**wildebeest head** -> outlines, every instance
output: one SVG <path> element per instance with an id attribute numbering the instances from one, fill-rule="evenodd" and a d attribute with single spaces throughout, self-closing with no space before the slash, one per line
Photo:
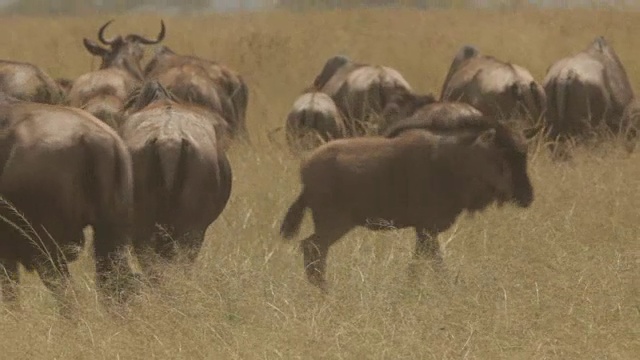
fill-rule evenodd
<path id="1" fill-rule="evenodd" d="M 56 78 L 55 81 L 65 95 L 68 94 L 73 84 L 73 80 L 72 80 L 65 78 Z"/>
<path id="2" fill-rule="evenodd" d="M 328 59 L 322 69 L 319 75 L 314 79 L 313 86 L 316 89 L 321 89 L 337 71 L 337 70 L 351 61 L 347 56 L 341 55 L 337 55 Z"/>
<path id="3" fill-rule="evenodd" d="M 495 199 L 500 203 L 507 201 L 513 202 L 522 207 L 528 207 L 533 201 L 533 189 L 527 172 L 527 143 L 525 137 L 518 131 L 512 129 L 507 125 L 495 119 L 476 113 L 470 113 L 465 116 L 429 117 L 411 117 L 394 124 L 384 135 L 389 138 L 396 137 L 407 131 L 414 129 L 424 129 L 436 134 L 451 135 L 457 135 L 461 138 L 460 144 L 471 147 L 471 154 L 473 161 L 464 161 L 465 171 L 469 171 L 486 191 L 480 192 L 480 197 L 470 200 L 470 209 L 481 209 L 488 203 Z"/>
<path id="4" fill-rule="evenodd" d="M 527 144 L 522 134 L 514 131 L 501 122 L 483 117 L 483 121 L 477 123 L 472 126 L 476 129 L 469 136 L 469 143 L 473 147 L 474 161 L 470 164 L 477 175 L 477 179 L 487 189 L 483 196 L 471 202 L 470 209 L 481 208 L 493 197 L 500 205 L 504 202 L 511 202 L 521 207 L 529 207 L 534 199 L 533 188 L 527 172 Z"/>
<path id="5" fill-rule="evenodd" d="M 141 77 L 142 73 L 140 63 L 144 55 L 141 44 L 147 45 L 158 44 L 165 38 L 165 26 L 163 20 L 161 20 L 161 29 L 156 39 L 152 40 L 136 34 L 129 34 L 124 37 L 119 35 L 113 38 L 108 39 L 104 37 L 104 30 L 115 20 L 111 20 L 101 26 L 98 32 L 98 38 L 102 44 L 109 46 L 109 48 L 105 48 L 90 39 L 84 38 L 83 41 L 85 47 L 91 54 L 101 57 L 102 61 L 99 69 L 103 69 L 115 66 L 123 67 Z"/>
<path id="6" fill-rule="evenodd" d="M 475 47 L 471 45 L 463 45 L 458 51 L 455 56 L 445 77 L 443 84 L 443 88 L 441 92 L 441 100 L 444 95 L 444 90 L 446 86 L 451 78 L 462 65 L 467 60 L 480 55 L 480 51 Z"/>
<path id="7" fill-rule="evenodd" d="M 437 101 L 433 94 L 416 94 L 404 88 L 398 88 L 387 100 L 382 112 L 382 118 L 384 119 L 386 126 L 392 125 L 396 122 L 412 115 L 419 109 L 427 105 Z"/>

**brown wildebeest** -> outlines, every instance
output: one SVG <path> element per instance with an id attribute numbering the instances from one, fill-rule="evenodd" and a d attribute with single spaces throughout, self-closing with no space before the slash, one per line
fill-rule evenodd
<path id="1" fill-rule="evenodd" d="M 396 70 L 390 67 L 363 64 L 354 62 L 345 56 L 337 55 L 327 60 L 321 72 L 314 80 L 313 88 L 331 96 L 345 118 L 347 122 L 347 129 L 351 136 L 360 136 L 370 132 L 377 133 L 380 127 L 385 126 L 386 120 L 371 118 L 380 115 L 388 100 L 397 92 L 412 91 L 412 88 L 405 78 Z"/>
<path id="2" fill-rule="evenodd" d="M 216 62 L 198 57 L 178 54 L 166 46 L 162 46 L 146 66 L 144 70 L 145 77 L 149 80 L 157 79 L 168 90 L 175 96 L 183 101 L 198 104 L 218 112 L 227 120 L 232 136 L 241 136 L 244 140 L 249 141 L 246 125 L 246 115 L 249 94 L 247 85 L 241 75 L 225 66 Z"/>
<path id="3" fill-rule="evenodd" d="M 104 37 L 105 28 L 114 21 L 110 20 L 101 27 L 98 32 L 98 39 L 110 48 L 104 48 L 93 41 L 86 38 L 83 39 L 85 48 L 93 55 L 101 57 L 102 61 L 99 69 L 79 76 L 73 83 L 68 95 L 69 105 L 84 109 L 114 128 L 118 126 L 120 120 L 120 114 L 124 106 L 124 102 L 130 93 L 142 83 L 144 79 L 140 63 L 144 55 L 141 44 L 147 45 L 156 44 L 162 41 L 165 35 L 165 28 L 164 23 L 161 19 L 161 29 L 156 39 L 152 40 L 136 34 L 130 34 L 124 37 L 120 36 L 110 39 Z"/>
<path id="4" fill-rule="evenodd" d="M 530 72 L 521 66 L 499 60 L 494 57 L 481 54 L 476 48 L 467 45 L 462 47 L 453 59 L 443 85 L 440 97 L 440 101 L 458 101 L 468 103 L 488 116 L 510 122 L 513 127 L 520 128 L 536 124 L 540 121 L 546 108 L 546 95 L 541 85 L 535 81 Z"/>
<path id="5" fill-rule="evenodd" d="M 0 91 L 9 96 L 22 100 L 53 105 L 63 103 L 65 96 L 65 91 L 46 73 L 38 67 L 30 63 L 5 60 L 0 60 Z"/>
<path id="6" fill-rule="evenodd" d="M 76 259 L 85 242 L 83 229 L 90 224 L 94 232 L 94 255 L 97 285 L 101 294 L 115 295 L 118 300 L 124 300 L 131 294 L 133 275 L 126 256 L 126 248 L 131 242 L 130 236 L 133 205 L 133 181 L 131 158 L 122 140 L 112 129 L 85 111 L 76 108 L 19 101 L 0 94 L 0 111 L 2 118 L 0 125 L 0 193 L 23 217 L 7 206 L 0 210 L 0 264 L 2 295 L 6 304 L 17 304 L 18 297 L 17 286 L 19 281 L 18 264 L 22 264 L 27 271 L 36 271 L 44 283 L 55 295 L 65 315 L 71 315 L 69 262 Z"/>
<path id="7" fill-rule="evenodd" d="M 569 57 L 564 58 L 551 65 L 543 82 L 548 100 L 548 108 L 546 119 L 551 137 L 563 139 L 569 137 L 583 138 L 603 128 L 616 133 L 625 132 L 621 125 L 621 121 L 625 108 L 633 100 L 634 94 L 625 69 L 613 48 L 602 36 L 598 36 L 586 49 Z"/>
<path id="8" fill-rule="evenodd" d="M 437 129 L 433 123 L 430 131 L 424 130 L 421 124 L 408 124 L 392 137 L 376 137 L 334 140 L 316 149 L 301 166 L 302 190 L 287 212 L 280 228 L 281 235 L 286 239 L 293 237 L 299 229 L 306 208 L 311 208 L 315 229 L 314 233 L 302 242 L 304 265 L 309 281 L 322 289 L 326 289 L 325 280 L 326 259 L 330 246 L 356 226 L 363 226 L 372 230 L 381 230 L 389 227 L 379 224 L 379 219 L 395 228 L 415 227 L 417 237 L 414 258 L 432 257 L 439 264 L 443 263 L 436 236 L 449 228 L 463 211 L 480 211 L 492 203 L 513 202 L 522 207 L 528 207 L 534 199 L 533 190 L 527 171 L 527 152 L 525 140 L 506 125 L 486 116 L 472 121 L 440 122 Z"/>
<path id="9" fill-rule="evenodd" d="M 285 126 L 287 142 L 291 150 L 296 153 L 302 150 L 309 150 L 318 146 L 330 140 L 346 137 L 346 128 L 342 117 L 332 98 L 323 92 L 309 91 L 302 94 L 295 100 L 291 110 L 287 117 Z"/>
<path id="10" fill-rule="evenodd" d="M 137 94 L 132 95 L 130 114 L 123 122 L 120 133 L 132 156 L 134 172 L 135 216 L 134 248 L 147 274 L 154 278 L 153 264 L 155 256 L 171 261 L 183 253 L 191 263 L 195 260 L 203 243 L 206 229 L 219 217 L 228 202 L 232 186 L 232 170 L 218 135 L 221 131 L 213 125 L 216 120 L 224 127 L 225 122 L 214 114 L 197 107 L 181 104 L 156 81 L 152 80 L 145 83 Z M 157 226 L 163 227 L 158 231 Z"/>

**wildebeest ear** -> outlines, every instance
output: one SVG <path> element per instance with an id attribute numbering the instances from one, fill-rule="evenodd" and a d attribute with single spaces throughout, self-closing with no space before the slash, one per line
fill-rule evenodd
<path id="1" fill-rule="evenodd" d="M 104 56 L 110 52 L 107 49 L 103 48 L 99 45 L 93 41 L 86 38 L 83 38 L 83 43 L 86 49 L 92 54 L 96 56 L 104 57 Z"/>
<path id="2" fill-rule="evenodd" d="M 489 146 L 493 144 L 495 139 L 496 134 L 496 130 L 493 128 L 491 128 L 480 133 L 474 142 L 475 145 L 478 145 Z"/>

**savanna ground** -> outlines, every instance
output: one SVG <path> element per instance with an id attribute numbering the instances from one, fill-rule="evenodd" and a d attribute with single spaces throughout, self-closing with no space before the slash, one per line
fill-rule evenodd
<path id="1" fill-rule="evenodd" d="M 614 146 L 578 151 L 572 163 L 553 164 L 545 151 L 531 148 L 530 174 L 535 188 L 535 200 L 530 209 L 494 208 L 473 217 L 463 216 L 451 230 L 440 236 L 450 274 L 444 280 L 429 270 L 419 285 L 407 283 L 407 268 L 414 243 L 413 231 L 375 233 L 355 230 L 331 249 L 328 271 L 330 294 L 324 297 L 304 279 L 301 255 L 294 244 L 282 242 L 277 232 L 282 216 L 299 189 L 298 161 L 285 150 L 282 136 L 272 144 L 265 133 L 281 125 L 297 93 L 312 80 L 328 57 L 341 52 L 361 61 L 391 65 L 401 71 L 418 91 L 438 93 L 452 57 L 462 44 L 477 44 L 482 51 L 528 67 L 539 81 L 552 61 L 585 47 L 598 34 L 609 38 L 625 64 L 635 88 L 640 92 L 639 14 L 601 11 L 523 12 L 509 13 L 470 11 L 359 10 L 305 14 L 273 13 L 166 18 L 168 33 L 165 43 L 176 50 L 219 60 L 242 73 L 251 88 L 248 121 L 255 147 L 237 146 L 230 150 L 234 179 L 232 197 L 222 216 L 210 227 L 205 245 L 192 274 L 169 268 L 165 286 L 145 289 L 122 318 L 110 315 L 96 302 L 93 267 L 88 251 L 72 268 L 81 315 L 76 325 L 57 317 L 53 299 L 35 275 L 23 273 L 22 312 L 0 314 L 0 347 L 4 359 L 182 358 L 235 359 L 273 358 L 568 359 L 636 359 L 640 351 L 640 153 L 628 155 Z M 82 36 L 95 38 L 97 28 L 110 17 L 94 16 L 79 18 L 2 18 L 0 57 L 35 62 L 55 76 L 74 77 L 98 65 L 82 47 Z M 107 33 L 134 31 L 153 36 L 159 29 L 159 17 L 119 16 Z M 312 230 L 308 214 L 300 238 Z"/>

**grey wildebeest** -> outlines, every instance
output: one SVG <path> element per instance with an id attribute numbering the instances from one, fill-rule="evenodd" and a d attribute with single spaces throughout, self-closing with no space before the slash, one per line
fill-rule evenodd
<path id="1" fill-rule="evenodd" d="M 571 56 L 561 59 L 549 67 L 543 83 L 548 99 L 548 108 L 546 119 L 551 137 L 563 139 L 570 137 L 582 138 L 603 129 L 616 133 L 625 132 L 621 120 L 626 107 L 631 103 L 634 94 L 624 67 L 613 48 L 602 36 L 598 36 L 586 49 Z"/>
<path id="2" fill-rule="evenodd" d="M 360 136 L 370 132 L 377 133 L 379 127 L 386 127 L 386 120 L 379 116 L 391 96 L 398 91 L 412 91 L 412 87 L 404 77 L 396 70 L 390 67 L 364 64 L 354 62 L 346 56 L 338 55 L 327 60 L 320 73 L 313 82 L 313 88 L 330 95 L 346 120 L 348 132 L 352 136 Z"/>
<path id="3" fill-rule="evenodd" d="M 333 139 L 344 138 L 346 135 L 346 128 L 341 114 L 331 97 L 324 93 L 315 91 L 306 91 L 294 101 L 292 108 L 287 117 L 285 127 L 287 142 L 291 150 L 296 153 L 301 150 L 309 150 L 318 146 L 325 142 Z"/>
<path id="4" fill-rule="evenodd" d="M 508 122 L 513 126 L 520 128 L 536 124 L 541 120 L 546 108 L 546 96 L 543 88 L 532 76 L 529 71 L 521 66 L 496 59 L 495 57 L 481 54 L 476 48 L 467 45 L 462 47 L 453 59 L 443 85 L 440 97 L 440 101 L 457 101 L 469 103 L 484 114 Z"/>
<path id="5" fill-rule="evenodd" d="M 207 227 L 217 219 L 225 207 L 230 196 L 232 184 L 232 170 L 224 151 L 221 137 L 227 135 L 223 130 L 226 123 L 214 114 L 199 107 L 180 103 L 156 80 L 145 82 L 142 88 L 132 94 L 127 116 L 120 129 L 120 133 L 132 156 L 134 171 L 134 249 L 147 274 L 154 278 L 153 265 L 158 256 L 164 260 L 173 261 L 177 256 L 186 255 L 187 260 L 194 261 L 200 250 Z M 221 127 L 213 126 L 217 121 Z"/>
<path id="6" fill-rule="evenodd" d="M 90 224 L 94 232 L 93 242 L 97 285 L 100 293 L 106 296 L 115 295 L 117 299 L 124 300 L 130 293 L 133 277 L 126 255 L 126 248 L 130 243 L 130 235 L 133 205 L 133 181 L 130 155 L 121 139 L 112 129 L 85 111 L 75 108 L 22 101 L 0 94 L 0 169 L 0 194 L 13 208 L 5 204 L 0 211 L 0 255 L 2 295 L 6 304 L 17 304 L 18 299 L 19 263 L 28 271 L 36 271 L 44 283 L 53 293 L 65 314 L 69 314 L 70 277 L 68 263 L 76 259 L 85 242 L 83 229 Z"/>
<path id="7" fill-rule="evenodd" d="M 65 91 L 59 84 L 40 68 L 30 63 L 5 60 L 0 60 L 0 92 L 17 99 L 47 104 L 59 104 L 63 102 L 65 97 Z"/>
<path id="8" fill-rule="evenodd" d="M 527 152 L 525 140 L 505 124 L 487 117 L 456 121 L 442 121 L 430 126 L 431 131 L 425 130 L 421 124 L 399 122 L 394 126 L 403 128 L 389 137 L 373 137 L 335 140 L 317 148 L 301 166 L 302 190 L 286 213 L 280 229 L 281 235 L 288 240 L 298 232 L 306 208 L 311 208 L 315 232 L 302 241 L 304 265 L 308 281 L 326 291 L 325 270 L 329 247 L 356 226 L 363 226 L 374 231 L 390 228 L 378 222 L 390 223 L 393 228 L 414 227 L 417 235 L 414 257 L 418 259 L 430 257 L 440 265 L 442 261 L 437 235 L 449 228 L 463 211 L 480 211 L 492 203 L 513 202 L 522 207 L 527 207 L 532 203 L 534 196 L 527 170 Z"/>
<path id="9" fill-rule="evenodd" d="M 98 29 L 98 39 L 110 48 L 105 48 L 91 40 L 84 38 L 83 42 L 86 49 L 92 54 L 102 59 L 99 69 L 79 76 L 73 83 L 68 93 L 68 105 L 84 109 L 114 128 L 118 126 L 120 119 L 120 114 L 124 106 L 124 102 L 129 94 L 144 81 L 144 78 L 140 63 L 144 54 L 140 44 L 148 45 L 160 43 L 165 37 L 165 27 L 162 19 L 160 32 L 155 40 L 151 40 L 136 34 L 130 34 L 124 37 L 120 36 L 110 39 L 104 38 L 104 31 L 114 20 L 110 20 Z"/>
<path id="10" fill-rule="evenodd" d="M 249 141 L 246 125 L 246 114 L 248 103 L 248 88 L 242 76 L 225 66 L 214 61 L 188 55 L 179 55 L 166 46 L 162 46 L 145 67 L 144 71 L 145 77 L 149 80 L 157 80 L 176 97 L 182 101 L 197 104 L 208 108 L 221 114 L 229 124 L 229 130 L 232 137 L 238 136 Z"/>

